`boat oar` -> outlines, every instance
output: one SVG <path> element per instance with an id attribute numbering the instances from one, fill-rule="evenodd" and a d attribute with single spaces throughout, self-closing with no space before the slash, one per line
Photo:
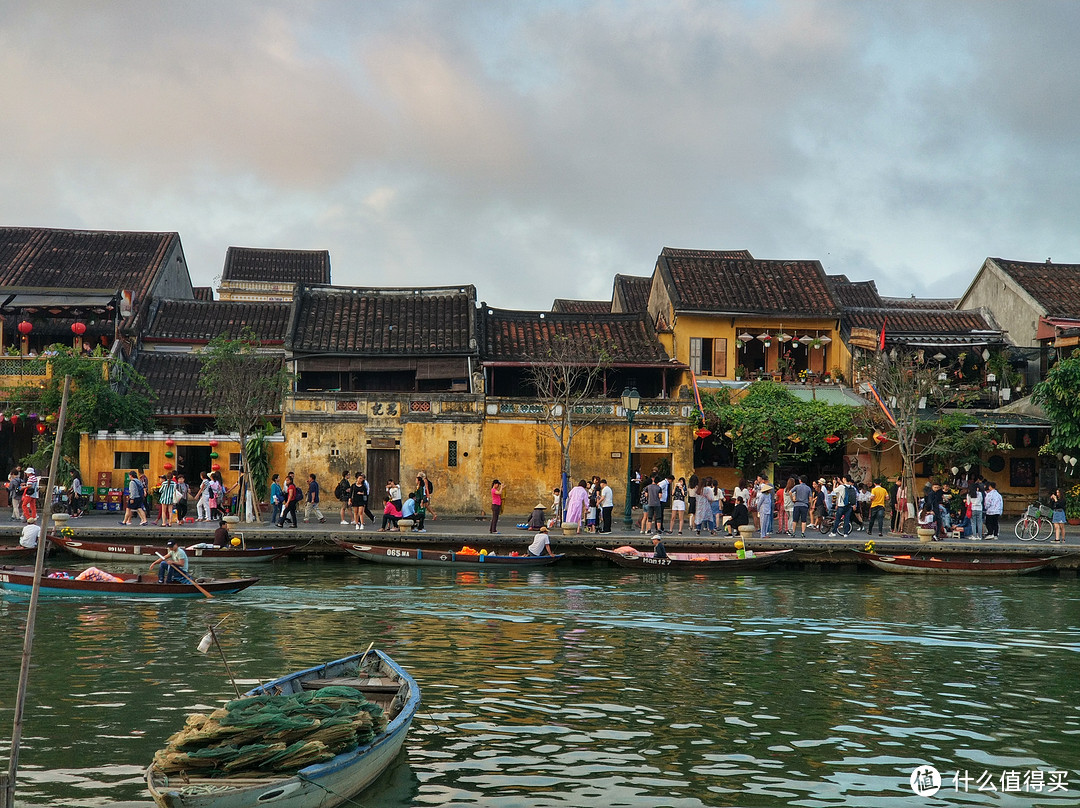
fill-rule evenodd
<path id="1" fill-rule="evenodd" d="M 201 586 L 180 567 L 172 566 L 178 572 L 200 592 L 210 599 L 214 597 L 211 593 Z M 166 563 L 165 557 L 155 552 L 155 554 L 162 563 Z"/>
<path id="2" fill-rule="evenodd" d="M 374 645 L 374 641 L 372 641 L 361 657 L 359 661 L 357 669 L 359 674 L 360 670 L 361 671 L 363 663 L 365 660 L 368 654 L 372 649 Z"/>

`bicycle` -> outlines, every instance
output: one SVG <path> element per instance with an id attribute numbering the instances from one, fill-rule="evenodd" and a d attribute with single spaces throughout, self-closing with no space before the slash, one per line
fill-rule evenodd
<path id="1" fill-rule="evenodd" d="M 1039 502 L 1035 502 L 1026 509 L 1024 514 L 1017 522 L 1014 529 L 1015 534 L 1020 541 L 1045 541 L 1051 538 L 1054 530 L 1051 519 L 1052 513 L 1051 509 L 1043 505 Z"/>
<path id="2" fill-rule="evenodd" d="M 834 515 L 830 514 L 820 520 L 817 528 L 822 535 L 828 535 L 832 530 L 834 522 Z M 841 522 L 837 531 L 837 535 L 847 537 L 853 530 L 853 523 L 850 518 L 845 522 Z"/>

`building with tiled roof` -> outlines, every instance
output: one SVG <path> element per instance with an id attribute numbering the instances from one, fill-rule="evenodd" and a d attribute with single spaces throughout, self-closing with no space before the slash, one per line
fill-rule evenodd
<path id="1" fill-rule="evenodd" d="M 244 247 L 228 247 L 218 293 L 222 300 L 271 301 L 281 302 L 291 300 L 293 292 L 299 285 L 329 285 L 331 281 L 330 254 L 325 250 L 294 250 Z"/>
<path id="2" fill-rule="evenodd" d="M 850 362 L 845 348 L 838 338 L 841 307 L 819 260 L 787 261 L 754 259 L 745 251 L 690 250 L 665 247 L 657 259 L 648 305 L 649 318 L 662 332 L 672 332 L 666 344 L 675 359 L 688 364 L 696 376 L 726 381 L 760 377 L 785 378 L 803 371 L 823 375 Z"/>
<path id="3" fill-rule="evenodd" d="M 611 313 L 611 305 L 610 301 L 575 300 L 569 299 L 555 299 L 551 309 L 552 313 L 559 313 L 583 315 L 602 314 Z"/>
<path id="4" fill-rule="evenodd" d="M 874 280 L 855 282 L 850 281 L 845 274 L 826 276 L 831 290 L 840 306 L 844 308 L 856 307 L 875 308 L 883 306 L 882 299 L 877 290 Z"/>
<path id="5" fill-rule="evenodd" d="M 17 323 L 27 321 L 33 326 L 27 341 L 31 349 L 39 350 L 54 342 L 71 340 L 70 325 L 77 320 L 87 326 L 83 339 L 96 345 L 103 338 L 110 347 L 116 335 L 134 338 L 146 324 L 151 301 L 163 297 L 192 298 L 192 286 L 178 233 L 89 231 L 26 227 L 4 227 L 0 229 L 0 308 L 4 336 L 14 334 Z"/>
<path id="6" fill-rule="evenodd" d="M 143 348 L 153 350 L 193 350 L 222 335 L 230 339 L 238 339 L 246 326 L 250 328 L 265 346 L 283 346 L 292 311 L 292 303 L 179 300 L 162 300 L 155 305 L 152 320 L 142 339 Z"/>
<path id="7" fill-rule="evenodd" d="M 987 257 L 957 305 L 962 308 L 984 308 L 992 313 L 995 320 L 1008 334 L 1010 342 L 1019 349 L 1013 353 L 1022 354 L 1027 363 L 1026 382 L 1031 385 L 1043 377 L 1051 361 L 1050 353 L 1063 333 L 1080 326 L 1080 263 L 1027 262 Z M 1063 343 L 1061 347 L 1070 350 L 1072 346 Z"/>
<path id="8" fill-rule="evenodd" d="M 648 310 L 648 301 L 652 283 L 652 276 L 642 277 L 616 274 L 614 278 L 612 300 L 610 306 L 611 313 L 641 313 Z"/>
<path id="9" fill-rule="evenodd" d="M 194 300 L 207 301 L 211 301 L 215 300 L 213 287 L 203 286 L 197 286 L 192 288 Z"/>
<path id="10" fill-rule="evenodd" d="M 935 309 L 942 310 L 958 309 L 960 298 L 920 298 L 912 295 L 908 297 L 891 297 L 885 296 L 881 297 L 882 305 L 887 308 Z"/>
<path id="11" fill-rule="evenodd" d="M 478 357 L 476 338 L 476 292 L 473 286 L 414 289 L 323 287 L 301 287 L 298 291 L 285 347 L 296 364 L 299 390 L 468 389 L 471 367 Z"/>

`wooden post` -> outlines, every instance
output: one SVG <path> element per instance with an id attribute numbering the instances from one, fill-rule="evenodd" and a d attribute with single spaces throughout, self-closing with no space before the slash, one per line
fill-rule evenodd
<path id="1" fill-rule="evenodd" d="M 48 525 L 52 511 L 52 498 L 66 417 L 71 378 L 65 376 L 61 403 L 46 489 L 45 503 L 41 512 L 42 522 L 37 548 L 34 581 L 28 610 L 21 664 L 15 703 L 9 766 L 0 794 L 0 808 L 14 807 L 14 792 L 17 773 L 27 686 L 34 635 L 36 615 L 40 589 L 40 580 L 43 574 Z"/>

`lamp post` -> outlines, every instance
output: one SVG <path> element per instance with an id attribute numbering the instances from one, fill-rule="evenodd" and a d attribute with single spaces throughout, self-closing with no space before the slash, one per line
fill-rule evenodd
<path id="1" fill-rule="evenodd" d="M 628 442 L 626 488 L 626 497 L 623 518 L 624 526 L 628 529 L 633 525 L 632 505 L 632 427 L 635 415 L 639 409 L 641 397 L 636 388 L 626 387 L 621 396 L 621 403 L 628 421 Z"/>

